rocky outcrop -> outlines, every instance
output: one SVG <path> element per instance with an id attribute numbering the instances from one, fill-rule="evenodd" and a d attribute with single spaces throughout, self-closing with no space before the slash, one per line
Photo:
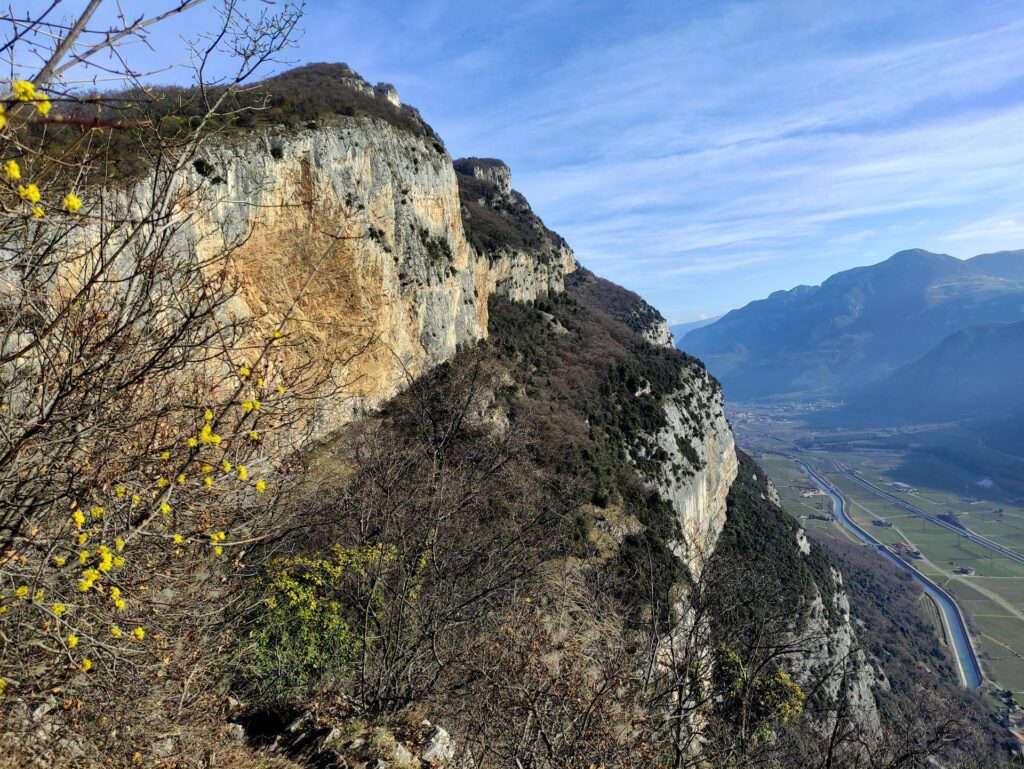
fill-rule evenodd
<path id="1" fill-rule="evenodd" d="M 452 738 L 446 730 L 425 719 L 417 723 L 398 722 L 388 725 L 371 726 L 358 719 L 329 712 L 322 712 L 315 707 L 304 710 L 255 710 L 237 715 L 228 732 L 232 738 L 259 747 L 264 751 L 289 759 L 289 765 L 319 769 L 323 767 L 347 767 L 354 769 L 437 769 L 451 766 L 456 752 Z"/>
<path id="2" fill-rule="evenodd" d="M 197 251 L 212 251 L 231 241 L 243 242 L 226 265 L 239 282 L 238 314 L 255 313 L 275 324 L 290 308 L 294 323 L 327 360 L 339 361 L 335 375 L 355 397 L 325 416 L 326 426 L 338 424 L 394 395 L 409 381 L 454 354 L 458 346 L 487 336 L 488 297 L 497 293 L 522 302 L 563 290 L 565 275 L 576 267 L 572 252 L 558 236 L 546 230 L 519 195 L 511 192 L 508 173 L 490 176 L 509 182 L 500 189 L 531 216 L 535 239 L 503 248 L 468 242 L 453 161 L 430 134 L 416 134 L 374 117 L 338 117 L 301 127 L 260 129 L 214 147 L 192 170 L 193 182 L 205 188 L 206 199 L 194 203 L 202 213 L 190 233 Z M 504 212 L 492 208 L 503 201 L 486 200 L 479 209 L 501 222 Z M 379 98 L 391 100 L 389 89 L 377 87 Z"/>
<path id="3" fill-rule="evenodd" d="M 800 634 L 801 653 L 792 657 L 790 661 L 794 678 L 803 683 L 810 681 L 819 682 L 824 701 L 833 704 L 845 701 L 852 721 L 868 734 L 876 733 L 880 729 L 881 723 L 873 688 L 878 677 L 877 672 L 861 646 L 851 616 L 849 599 L 843 588 L 842 572 L 830 565 L 825 582 L 831 581 L 829 591 L 816 584 L 812 587 L 812 595 L 802 607 L 803 622 Z M 805 563 L 812 558 L 812 545 L 803 528 L 795 528 L 794 545 Z M 782 504 L 777 489 L 770 479 L 764 476 L 765 500 L 781 510 Z"/>
<path id="4" fill-rule="evenodd" d="M 689 560 L 710 554 L 726 520 L 726 502 L 729 490 L 738 472 L 736 449 L 730 426 L 724 416 L 721 390 L 703 369 L 695 366 L 693 374 L 679 389 L 663 402 L 668 424 L 655 435 L 656 442 L 669 458 L 662 465 L 663 471 L 653 484 L 664 498 L 671 502 L 682 528 L 684 540 L 677 549 L 678 553 Z"/>
<path id="5" fill-rule="evenodd" d="M 854 722 L 868 734 L 877 733 L 881 725 L 873 689 L 877 675 L 859 643 L 851 619 L 849 599 L 842 589 L 842 574 L 834 568 L 831 574 L 837 588 L 829 599 L 831 606 L 826 607 L 825 600 L 819 592 L 806 608 L 806 622 L 801 640 L 803 648 L 800 654 L 792 659 L 795 680 L 818 680 L 826 702 L 835 703 L 845 701 Z"/>
<path id="6" fill-rule="evenodd" d="M 512 192 L 511 179 L 511 172 L 508 166 L 502 161 L 492 158 L 463 158 L 455 161 L 454 165 L 458 173 L 488 182 L 494 186 L 501 195 L 510 196 Z"/>
<path id="7" fill-rule="evenodd" d="M 642 332 L 644 338 L 652 344 L 675 349 L 675 342 L 667 322 L 663 317 L 660 320 L 654 323 Z"/>

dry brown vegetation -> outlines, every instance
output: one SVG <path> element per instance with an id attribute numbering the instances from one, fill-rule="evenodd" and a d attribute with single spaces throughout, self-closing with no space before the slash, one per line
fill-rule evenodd
<path id="1" fill-rule="evenodd" d="M 11 766 L 327 766 L 342 760 L 321 749 L 333 734 L 363 766 L 423 735 L 425 714 L 456 736 L 456 764 L 479 767 L 918 767 L 937 757 L 966 765 L 962 718 L 935 705 L 882 736 L 866 734 L 847 703 L 813 701 L 830 669 L 797 683 L 787 674 L 803 647 L 801 601 L 825 589 L 820 569 L 799 567 L 779 543 L 793 540 L 788 523 L 756 502 L 763 490 L 736 485 L 730 500 L 729 547 L 698 559 L 690 572 L 671 550 L 684 536 L 669 504 L 649 488 L 635 448 L 666 423 L 660 399 L 703 370 L 695 360 L 645 343 L 629 322 L 648 314 L 627 294 L 584 273 L 571 282 L 569 293 L 532 306 L 493 302 L 490 339 L 422 377 L 388 405 L 319 446 L 309 444 L 317 414 L 358 389 L 334 376 L 363 345 L 343 347 L 324 361 L 295 318 L 320 264 L 348 234 L 343 211 L 302 256 L 307 272 L 276 304 L 240 312 L 237 256 L 252 232 L 214 248 L 189 241 L 191 220 L 216 201 L 218 181 L 197 166 L 200 148 L 222 129 L 258 123 L 279 87 L 315 89 L 331 72 L 315 66 L 244 95 L 242 85 L 290 44 L 301 10 L 293 4 L 223 0 L 222 28 L 195 45 L 197 87 L 181 91 L 188 119 L 169 124 L 165 91 L 151 104 L 120 50 L 150 24 L 195 6 L 188 0 L 102 30 L 91 27 L 98 0 L 69 22 L 52 15 L 56 2 L 23 19 L 4 18 L 13 31 L 0 50 L 15 71 L 25 72 L 25 47 L 43 47 L 47 63 L 3 96 L 5 178 L 0 194 L 0 749 Z M 101 54 L 114 57 L 124 87 L 92 113 L 61 75 Z M 314 94 L 290 103 L 285 118 L 303 118 L 325 109 L 399 121 L 426 131 L 412 112 Z M 528 248 L 535 221 L 520 208 L 494 232 Z M 132 162 L 149 173 L 147 184 L 125 185 L 122 148 L 117 131 L 130 132 Z M 769 570 L 748 551 L 757 525 L 779 556 Z M 237 65 L 227 80 L 208 81 L 206 65 L 225 56 Z M 595 545 L 594 529 L 612 516 L 630 525 Z M 373 739 L 343 742 L 346 731 Z"/>

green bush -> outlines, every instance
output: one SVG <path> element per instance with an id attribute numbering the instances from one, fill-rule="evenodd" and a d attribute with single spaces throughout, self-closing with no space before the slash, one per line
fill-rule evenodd
<path id="1" fill-rule="evenodd" d="M 352 591 L 370 594 L 363 597 L 379 603 L 383 597 L 366 577 L 395 556 L 393 550 L 380 545 L 355 548 L 336 545 L 328 558 L 293 557 L 277 559 L 268 564 L 259 582 L 264 597 L 248 619 L 248 643 L 240 665 L 241 679 L 266 697 L 284 697 L 343 684 L 352 677 L 367 640 L 361 633 L 358 612 L 353 611 Z"/>

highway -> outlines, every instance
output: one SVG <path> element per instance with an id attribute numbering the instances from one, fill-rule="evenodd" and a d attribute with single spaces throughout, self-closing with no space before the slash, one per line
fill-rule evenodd
<path id="1" fill-rule="evenodd" d="M 830 483 L 815 473 L 805 462 L 796 459 L 802 469 L 817 486 L 828 494 L 831 500 L 836 519 L 864 543 L 875 548 L 885 558 L 901 569 L 909 572 L 914 579 L 933 600 L 939 609 L 947 638 L 952 642 L 950 646 L 963 684 L 968 689 L 978 689 L 984 680 L 982 670 L 970 638 L 962 612 L 952 597 L 940 587 L 909 564 L 898 557 L 855 522 L 847 514 L 843 497 Z"/>
<path id="2" fill-rule="evenodd" d="M 1024 564 L 1024 555 L 978 534 L 964 527 L 955 525 L 933 514 L 927 512 L 861 478 L 844 466 L 831 459 L 809 451 L 792 442 L 773 435 L 762 432 L 761 433 L 786 445 L 796 452 L 825 463 L 849 480 L 875 495 L 915 515 L 926 519 L 934 524 L 957 534 L 983 547 L 1019 563 Z"/>
<path id="3" fill-rule="evenodd" d="M 964 527 L 955 525 L 939 516 L 926 512 L 904 500 L 864 480 L 843 466 L 829 459 L 822 457 L 815 457 L 828 464 L 840 474 L 874 494 L 888 501 L 913 514 L 924 518 L 935 524 L 944 528 L 1016 562 L 1024 564 L 1024 556 L 1019 553 L 974 532 Z"/>

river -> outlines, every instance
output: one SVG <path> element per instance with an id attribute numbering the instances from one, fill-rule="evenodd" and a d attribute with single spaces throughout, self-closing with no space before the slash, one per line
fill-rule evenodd
<path id="1" fill-rule="evenodd" d="M 796 460 L 803 470 L 820 489 L 828 494 L 831 499 L 836 519 L 864 543 L 876 548 L 878 552 L 899 568 L 908 571 L 925 592 L 931 597 L 940 610 L 947 638 L 952 640 L 952 647 L 962 682 L 967 689 L 978 689 L 984 680 L 981 667 L 971 641 L 962 612 L 949 594 L 906 562 L 894 554 L 882 543 L 873 537 L 847 515 L 844 501 L 832 485 L 817 474 L 804 461 Z"/>

